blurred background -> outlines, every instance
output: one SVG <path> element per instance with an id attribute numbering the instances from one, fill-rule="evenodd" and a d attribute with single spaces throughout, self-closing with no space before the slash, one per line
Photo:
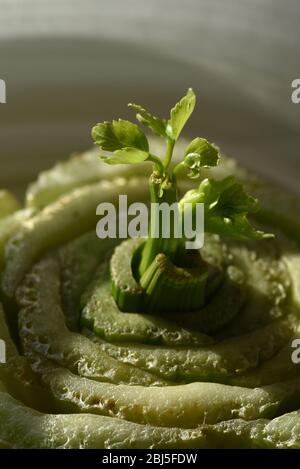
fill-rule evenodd
<path id="1" fill-rule="evenodd" d="M 12 188 L 21 194 L 29 181 L 35 178 L 38 172 L 72 152 L 84 150 L 91 145 L 90 129 L 93 124 L 104 119 L 133 116 L 125 105 L 130 101 L 138 102 L 163 117 L 174 102 L 183 95 L 188 87 L 193 87 L 198 97 L 198 105 L 186 130 L 191 135 L 204 136 L 220 145 L 224 153 L 233 156 L 245 165 L 300 191 L 300 106 L 291 102 L 291 81 L 300 77 L 300 0 L 26 0 L 25 0 L 0 0 L 0 77 L 7 82 L 7 104 L 0 104 L 0 186 Z"/>

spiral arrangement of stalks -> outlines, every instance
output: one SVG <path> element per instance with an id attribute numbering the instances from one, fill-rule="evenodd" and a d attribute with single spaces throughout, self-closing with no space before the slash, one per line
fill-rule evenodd
<path id="1" fill-rule="evenodd" d="M 144 167 L 102 167 L 91 152 L 71 159 L 42 174 L 28 189 L 25 207 L 21 209 L 10 194 L 3 192 L 0 198 L 0 259 L 1 281 L 0 337 L 6 343 L 6 363 L 0 363 L 0 446 L 12 448 L 182 448 L 247 447 L 287 448 L 300 446 L 300 366 L 292 358 L 294 339 L 299 338 L 300 266 L 300 203 L 292 196 L 283 194 L 282 190 L 246 175 L 228 160 L 214 170 L 215 176 L 236 173 L 259 195 L 262 207 L 256 223 L 276 234 L 275 239 L 244 242 L 227 241 L 215 235 L 206 236 L 203 257 L 223 271 L 222 277 L 206 300 L 201 312 L 193 310 L 181 314 L 175 311 L 159 315 L 120 311 L 112 295 L 110 262 L 119 240 L 98 240 L 95 231 L 96 221 L 95 208 L 102 201 L 116 203 L 119 193 L 127 193 L 129 202 L 147 201 L 148 189 Z M 183 177 L 178 184 L 188 189 L 191 182 Z M 125 275 L 131 283 L 130 261 Z M 130 240 L 137 247 L 142 240 Z M 187 302 L 189 298 L 187 291 L 182 300 Z"/>

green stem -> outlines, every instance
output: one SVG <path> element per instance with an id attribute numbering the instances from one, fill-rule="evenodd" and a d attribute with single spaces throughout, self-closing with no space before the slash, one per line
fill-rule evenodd
<path id="1" fill-rule="evenodd" d="M 175 145 L 175 141 L 168 139 L 167 144 L 166 153 L 164 163 L 164 168 L 167 169 L 168 169 L 169 166 L 172 158 L 174 146 Z"/>
<path id="2" fill-rule="evenodd" d="M 152 162 L 154 163 L 154 170 L 162 176 L 164 175 L 165 170 L 164 166 L 160 158 L 150 153 L 147 159 Z"/>
<path id="3" fill-rule="evenodd" d="M 203 269 L 201 264 L 195 268 L 184 268 L 175 266 L 165 254 L 158 254 L 140 280 L 140 284 L 144 292 L 143 308 L 145 312 L 173 312 L 178 311 L 182 313 L 200 309 L 204 305 L 205 299 L 205 291 L 208 275 L 208 271 Z"/>
<path id="4" fill-rule="evenodd" d="M 174 214 L 172 212 L 168 212 L 170 219 L 170 235 L 166 238 L 162 236 L 162 216 L 160 216 L 158 220 L 151 212 L 149 235 L 142 252 L 139 270 L 139 276 L 143 275 L 158 253 L 163 253 L 171 259 L 174 259 L 183 239 L 175 237 L 176 230 Z M 149 183 L 150 188 L 151 204 L 160 204 L 165 203 L 169 206 L 178 201 L 176 185 L 166 179 L 165 180 L 156 174 L 152 174 Z M 153 233 L 157 233 L 158 237 L 152 236 Z M 158 222 L 159 226 L 155 226 Z"/>

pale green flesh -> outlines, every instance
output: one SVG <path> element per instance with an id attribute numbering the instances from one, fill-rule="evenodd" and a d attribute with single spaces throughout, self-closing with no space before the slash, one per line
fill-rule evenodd
<path id="1" fill-rule="evenodd" d="M 7 297 L 13 297 L 16 289 L 35 261 L 47 250 L 57 246 L 95 227 L 96 223 L 96 208 L 99 203 L 106 202 L 117 203 L 118 193 L 127 190 L 129 203 L 139 197 L 144 199 L 147 193 L 146 182 L 143 178 L 139 179 L 133 177 L 128 181 L 122 178 L 111 181 L 104 181 L 80 188 L 62 197 L 28 220 L 24 222 L 16 235 L 9 240 L 6 251 L 6 263 L 2 279 L 2 288 Z"/>
<path id="2" fill-rule="evenodd" d="M 12 214 L 21 208 L 20 204 L 16 198 L 11 192 L 4 190 L 0 190 L 0 219 L 4 218 Z"/>
<path id="3" fill-rule="evenodd" d="M 137 342 L 147 342 L 159 344 L 182 345 L 204 345 L 212 341 L 203 334 L 195 333 L 179 327 L 172 323 L 155 316 L 132 313 L 122 313 L 118 309 L 111 294 L 111 288 L 109 276 L 109 265 L 104 263 L 96 279 L 95 286 L 87 290 L 84 299 L 87 295 L 91 297 L 83 310 L 82 317 L 82 324 L 91 326 L 99 335 L 109 340 L 114 340 L 122 342 L 130 340 Z"/>
<path id="4" fill-rule="evenodd" d="M 59 264 L 55 257 L 45 258 L 45 259 L 34 267 L 33 271 L 27 276 L 24 283 L 19 289 L 17 295 L 18 301 L 21 308 L 19 314 L 19 331 L 26 356 L 33 359 L 31 355 L 39 354 L 51 359 L 77 373 L 94 379 L 112 382 L 125 382 L 129 384 L 141 383 L 148 385 L 158 381 L 155 377 L 141 370 L 137 370 L 129 365 L 125 365 L 108 356 L 98 345 L 93 343 L 83 336 L 77 333 L 69 331 L 65 324 L 65 319 L 60 304 L 59 277 Z"/>
<path id="5" fill-rule="evenodd" d="M 121 347 L 110 345 L 92 343 L 82 335 L 69 332 L 64 323 L 65 319 L 60 305 L 59 284 L 59 265 L 55 258 L 48 257 L 35 266 L 18 292 L 19 303 L 22 308 L 19 315 L 20 332 L 26 353 L 37 352 L 78 373 L 89 377 L 116 382 L 120 380 L 133 382 L 127 369 L 123 378 L 118 374 L 116 378 L 108 377 L 112 374 L 102 369 L 103 363 L 107 363 L 103 358 L 103 350 L 119 361 L 132 365 L 138 369 L 133 374 L 137 373 L 135 384 L 142 378 L 140 369 L 150 372 L 166 380 L 189 382 L 197 380 L 206 381 L 226 382 L 236 375 L 256 367 L 262 362 L 272 357 L 289 339 L 292 333 L 292 325 L 289 318 L 275 320 L 262 327 L 237 337 L 228 338 L 214 345 L 210 344 L 209 337 L 176 327 L 176 323 L 169 323 L 154 316 L 125 313 L 119 312 L 111 296 L 108 277 L 103 281 L 96 276 L 97 295 L 95 300 L 93 294 L 86 293 L 94 307 L 93 326 L 94 330 L 107 340 L 119 342 L 129 341 L 146 343 L 159 340 L 170 348 L 156 346 L 132 345 Z M 77 256 L 80 245 L 79 241 L 75 243 Z M 113 362 L 108 365 L 109 371 L 114 369 Z M 196 347 L 198 341 L 202 347 Z M 88 262 L 87 271 L 91 267 Z M 72 278 L 76 279 L 75 271 Z M 89 322 L 86 315 L 85 323 Z"/>
<path id="6" fill-rule="evenodd" d="M 74 241 L 63 246 L 59 251 L 59 257 L 61 268 L 61 282 L 62 304 L 66 319 L 66 323 L 69 328 L 74 331 L 78 331 L 80 326 L 80 301 L 82 293 L 93 277 L 102 259 L 111 255 L 113 247 L 120 242 L 118 239 L 108 239 L 103 242 L 99 242 L 95 232 L 93 231 L 78 238 Z"/>
<path id="7" fill-rule="evenodd" d="M 242 418 L 246 420 L 251 420 L 263 417 L 275 417 L 283 403 L 286 409 L 292 410 L 299 406 L 300 400 L 300 380 L 259 388 L 251 389 L 214 383 L 204 383 L 196 382 L 188 384 L 164 387 L 154 387 L 118 385 L 97 382 L 79 377 L 42 359 L 35 368 L 43 383 L 52 394 L 54 409 L 60 412 L 84 412 L 116 417 L 135 422 L 166 427 L 177 426 L 187 428 L 193 428 L 204 422 L 211 424 L 234 418 Z"/>
<path id="8" fill-rule="evenodd" d="M 226 383 L 238 380 L 240 375 L 258 366 L 265 360 L 272 358 L 280 346 L 284 345 L 290 336 L 290 330 L 288 324 L 278 323 L 273 326 L 267 326 L 257 332 L 224 341 L 219 344 L 198 350 L 193 348 L 179 348 L 173 349 L 165 347 L 157 347 L 133 344 L 121 346 L 102 341 L 94 336 L 94 341 L 101 344 L 102 348 L 111 356 L 121 361 L 152 372 L 165 379 L 181 382 L 210 381 Z M 269 384 L 272 380 L 266 382 Z"/>
<path id="9" fill-rule="evenodd" d="M 275 240 L 250 243 L 230 243 L 208 236 L 204 255 L 222 264 L 226 272 L 225 279 L 200 314 L 192 312 L 183 317 L 177 314 L 161 317 L 119 311 L 111 295 L 108 260 L 117 240 L 98 240 L 94 233 L 96 223 L 95 208 L 101 201 L 116 201 L 119 193 L 128 192 L 129 201 L 146 200 L 148 191 L 146 178 L 140 168 L 122 170 L 122 178 L 113 181 L 114 169 L 99 174 L 90 155 L 45 175 L 28 193 L 28 204 L 35 207 L 48 206 L 34 215 L 28 211 L 9 214 L 0 221 L 0 269 L 5 264 L 2 274 L 2 286 L 5 296 L 19 303 L 19 335 L 25 356 L 21 356 L 11 340 L 3 315 L 0 310 L 0 336 L 8 342 L 9 362 L 0 368 L 0 447 L 83 448 L 215 448 L 220 447 L 289 448 L 300 447 L 300 412 L 286 413 L 300 408 L 300 366 L 291 362 L 291 341 L 299 336 L 300 278 L 299 247 L 279 234 Z M 263 209 L 261 219 L 271 232 L 273 222 L 295 241 L 300 239 L 296 221 L 290 222 L 283 202 L 276 204 L 276 190 L 270 202 L 268 189 L 259 187 Z M 5 300 L 6 316 L 13 314 Z M 60 178 L 70 168 L 70 177 Z M 40 414 L 34 408 L 50 413 Z M 29 406 L 24 407 L 15 397 Z M 181 182 L 188 189 L 187 180 Z M 226 175 L 224 167 L 220 174 Z"/>
<path id="10" fill-rule="evenodd" d="M 161 448 L 234 448 L 239 447 L 246 448 L 300 448 L 300 412 L 289 413 L 270 421 L 265 419 L 261 419 L 247 422 L 239 419 L 230 420 L 214 425 L 203 425 L 191 430 L 186 429 L 146 426 L 109 417 L 87 414 L 61 414 L 57 415 L 41 414 L 19 403 L 2 391 L 0 397 L 0 416 L 5 425 L 0 425 L 0 448 L 63 448 L 67 449 L 76 448 L 104 448 L 108 449 Z"/>
<path id="11" fill-rule="evenodd" d="M 32 210 L 28 209 L 23 209 L 25 210 L 20 210 L 15 212 L 0 219 L 0 266 L 1 270 L 4 266 L 5 248 L 7 242 L 17 231 L 22 225 L 22 223 L 32 215 Z"/>
<path id="12" fill-rule="evenodd" d="M 11 338 L 5 319 L 3 308 L 0 302 L 0 338 L 5 341 L 6 349 L 6 363 L 0 363 L 0 382 L 11 395 L 18 399 L 20 399 L 29 406 L 33 406 L 41 410 L 49 410 L 48 391 L 42 388 L 38 383 L 37 379 L 25 357 L 19 355 L 17 348 Z"/>

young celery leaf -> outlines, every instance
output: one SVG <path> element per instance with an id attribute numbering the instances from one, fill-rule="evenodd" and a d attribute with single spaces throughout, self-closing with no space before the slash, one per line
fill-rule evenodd
<path id="1" fill-rule="evenodd" d="M 191 88 L 190 88 L 187 93 L 171 110 L 170 114 L 170 118 L 167 124 L 166 131 L 169 138 L 173 141 L 177 140 L 182 130 L 192 113 L 194 109 L 196 102 L 196 98 L 195 94 Z"/>
<path id="2" fill-rule="evenodd" d="M 183 161 L 183 165 L 189 169 L 188 177 L 192 178 L 196 178 L 200 176 L 201 168 L 206 167 L 211 167 L 216 166 L 219 162 L 220 156 L 218 148 L 214 145 L 210 143 L 204 138 L 197 137 L 189 144 L 185 152 L 185 156 Z"/>
<path id="3" fill-rule="evenodd" d="M 118 164 L 134 164 L 141 163 L 149 158 L 149 153 L 132 147 L 126 147 L 115 151 L 112 155 L 106 156 L 101 156 L 102 160 L 111 165 Z"/>
<path id="4" fill-rule="evenodd" d="M 224 218 L 216 216 L 212 216 L 205 218 L 205 231 L 207 232 L 214 233 L 231 238 L 237 240 L 245 240 L 265 238 L 271 238 L 275 237 L 271 234 L 260 231 L 255 229 L 251 224 L 247 218 L 247 214 L 237 214 L 230 217 L 232 218 Z"/>
<path id="5" fill-rule="evenodd" d="M 188 202 L 195 206 L 198 203 L 204 203 L 205 231 L 222 235 L 238 240 L 242 240 L 273 237 L 273 235 L 256 230 L 250 223 L 247 216 L 256 212 L 259 209 L 258 200 L 250 196 L 245 192 L 241 184 L 238 183 L 232 175 L 220 181 L 216 181 L 211 179 L 206 179 L 202 181 L 198 189 L 192 190 L 187 192 L 180 202 L 181 209 L 184 210 L 184 204 Z"/>
<path id="6" fill-rule="evenodd" d="M 114 151 L 126 148 L 134 148 L 148 153 L 149 147 L 147 139 L 144 133 L 140 130 L 138 126 L 126 120 L 120 119 L 116 121 L 100 123 L 93 127 L 92 132 L 92 137 L 96 144 L 106 151 Z"/>
<path id="7" fill-rule="evenodd" d="M 220 181 L 218 181 L 211 179 L 207 179 L 202 182 L 199 187 L 199 192 L 203 193 L 209 209 L 216 215 L 230 218 L 232 215 L 240 213 L 255 213 L 259 209 L 258 200 L 247 194 L 244 190 L 242 185 L 236 181 L 234 176 L 229 176 Z"/>
<path id="8" fill-rule="evenodd" d="M 149 128 L 157 135 L 163 137 L 167 137 L 166 130 L 166 121 L 155 116 L 154 116 L 144 108 L 138 104 L 130 103 L 127 105 L 137 111 L 136 117 L 139 122 Z"/>

